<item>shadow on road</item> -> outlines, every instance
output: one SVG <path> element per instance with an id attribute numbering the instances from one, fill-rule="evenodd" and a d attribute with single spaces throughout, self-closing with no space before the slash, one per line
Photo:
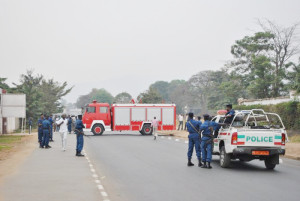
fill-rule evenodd
<path id="1" fill-rule="evenodd" d="M 264 174 L 267 172 L 274 174 L 275 173 L 279 173 L 276 169 L 276 168 L 273 170 L 269 170 L 265 168 L 264 163 L 265 162 L 261 161 L 257 162 L 262 164 L 252 163 L 258 161 L 247 162 L 243 162 L 236 160 L 232 160 L 229 168 L 222 168 L 224 170 L 231 171 L 250 172 L 248 171 L 257 172 L 263 172 Z M 213 159 L 212 165 L 213 163 L 214 167 L 218 167 L 221 168 L 219 162 L 219 160 L 217 159 Z"/>

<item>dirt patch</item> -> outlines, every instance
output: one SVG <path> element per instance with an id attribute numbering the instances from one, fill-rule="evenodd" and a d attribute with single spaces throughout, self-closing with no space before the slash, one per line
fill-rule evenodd
<path id="1" fill-rule="evenodd" d="M 293 159 L 295 159 L 300 160 L 300 143 L 287 143 L 286 146 L 286 157 Z"/>
<path id="2" fill-rule="evenodd" d="M 30 135 L 20 136 L 20 140 L 17 140 L 13 142 L 7 143 L 9 147 L 9 148 L 6 147 L 0 151 L 0 190 L 6 178 L 14 174 L 18 171 L 18 168 L 32 152 L 37 146 L 37 134 L 32 134 L 34 135 Z M 3 198 L 2 199 L 0 195 L 0 200 L 4 199 Z"/>
<path id="3" fill-rule="evenodd" d="M 159 131 L 160 136 L 161 135 L 170 136 L 175 136 L 179 138 L 186 139 L 188 138 L 188 134 L 190 134 L 188 132 L 184 130 L 183 131 L 179 130 L 181 131 L 174 130 L 176 131 Z"/>

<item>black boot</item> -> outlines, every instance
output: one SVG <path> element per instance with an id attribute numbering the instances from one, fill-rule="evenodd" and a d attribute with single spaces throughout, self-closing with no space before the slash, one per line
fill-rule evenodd
<path id="1" fill-rule="evenodd" d="M 81 151 L 80 153 L 79 151 L 77 156 L 82 157 L 85 155 L 81 154 Z"/>
<path id="2" fill-rule="evenodd" d="M 202 165 L 201 159 L 198 159 L 198 167 L 202 167 L 203 163 Z"/>
<path id="3" fill-rule="evenodd" d="M 200 168 L 207 168 L 206 162 L 204 162 L 204 165 Z"/>
<path id="4" fill-rule="evenodd" d="M 212 168 L 212 165 L 211 167 L 210 162 L 208 162 L 208 164 L 207 168 L 210 169 Z"/>
<path id="5" fill-rule="evenodd" d="M 188 166 L 194 166 L 194 165 L 191 161 L 191 159 L 189 159 L 187 165 Z"/>
<path id="6" fill-rule="evenodd" d="M 76 151 L 76 155 L 77 157 L 79 153 L 77 149 Z"/>

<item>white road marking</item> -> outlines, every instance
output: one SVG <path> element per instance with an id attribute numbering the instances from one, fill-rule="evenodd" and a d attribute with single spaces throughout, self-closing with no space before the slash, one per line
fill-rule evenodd
<path id="1" fill-rule="evenodd" d="M 169 137 L 167 138 L 170 140 L 173 138 Z"/>
<path id="2" fill-rule="evenodd" d="M 166 138 L 163 136 L 161 136 L 161 138 Z"/>
<path id="3" fill-rule="evenodd" d="M 176 139 L 174 140 L 178 142 L 179 140 L 180 139 Z"/>
<path id="4" fill-rule="evenodd" d="M 188 142 L 186 139 L 185 143 L 187 144 Z"/>
<path id="5" fill-rule="evenodd" d="M 93 173 L 92 176 L 93 177 L 95 178 L 95 183 L 97 184 L 97 188 L 99 189 L 102 196 L 102 197 L 106 197 L 104 198 L 108 197 L 108 195 L 104 190 L 104 188 L 102 184 L 101 186 L 101 181 L 99 179 L 97 174 L 95 174 L 96 170 L 94 169 L 92 164 L 91 163 L 91 162 L 85 153 L 85 158 L 87 159 L 91 172 Z M 101 179 L 104 179 L 105 177 L 106 176 L 102 176 Z M 107 199 L 103 200 L 106 201 L 110 201 Z M 83 152 L 85 152 L 84 149 Z"/>

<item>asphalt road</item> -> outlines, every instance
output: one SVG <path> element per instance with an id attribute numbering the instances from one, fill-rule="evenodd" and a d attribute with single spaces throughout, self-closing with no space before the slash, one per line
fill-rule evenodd
<path id="1" fill-rule="evenodd" d="M 92 162 L 96 168 L 101 174 L 102 182 L 112 201 L 202 201 L 249 201 L 284 200 L 295 201 L 300 199 L 300 161 L 287 159 L 283 159 L 283 164 L 278 165 L 274 171 L 266 170 L 263 161 L 257 161 L 245 162 L 233 161 L 231 169 L 224 169 L 219 166 L 218 161 L 218 156 L 214 156 L 212 165 L 214 169 L 203 169 L 196 166 L 192 167 L 186 167 L 186 159 L 187 145 L 182 138 L 178 141 L 174 138 L 169 139 L 168 137 L 163 138 L 159 137 L 158 141 L 153 140 L 152 136 L 142 136 L 138 134 L 124 134 L 114 133 L 101 136 L 91 136 L 85 137 L 85 148 Z M 196 162 L 196 158 L 194 154 L 193 161 Z"/>

